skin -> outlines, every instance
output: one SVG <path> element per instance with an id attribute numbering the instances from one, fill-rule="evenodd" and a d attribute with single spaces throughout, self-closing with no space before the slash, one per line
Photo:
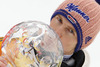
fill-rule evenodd
<path id="1" fill-rule="evenodd" d="M 7 65 L 7 64 L 6 60 L 2 57 L 0 55 L 0 67 L 6 67 Z"/>
<path id="2" fill-rule="evenodd" d="M 51 20 L 50 27 L 53 28 L 56 33 L 57 33 L 61 40 L 64 50 L 64 55 L 72 55 L 75 49 L 77 42 L 77 34 L 74 28 L 70 22 L 64 17 L 61 15 L 57 15 Z"/>
<path id="3" fill-rule="evenodd" d="M 61 40 L 63 48 L 64 48 L 64 55 L 72 55 L 75 49 L 77 42 L 77 34 L 74 28 L 70 22 L 64 17 L 61 15 L 57 15 L 51 20 L 50 27 L 53 28 L 56 33 L 57 33 Z M 6 67 L 7 63 L 5 59 L 1 57 L 0 58 L 0 66 L 2 67 Z"/>

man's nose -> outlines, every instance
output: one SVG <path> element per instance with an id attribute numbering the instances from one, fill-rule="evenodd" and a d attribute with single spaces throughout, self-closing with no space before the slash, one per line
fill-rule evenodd
<path id="1" fill-rule="evenodd" d="M 61 39 L 62 36 L 62 33 L 63 31 L 61 27 L 57 28 L 55 31 L 58 35 Z"/>

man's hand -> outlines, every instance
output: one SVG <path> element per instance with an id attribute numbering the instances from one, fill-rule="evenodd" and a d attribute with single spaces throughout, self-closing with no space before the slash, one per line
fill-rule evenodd
<path id="1" fill-rule="evenodd" d="M 0 56 L 0 67 L 7 67 L 7 63 L 5 59 L 4 58 Z"/>

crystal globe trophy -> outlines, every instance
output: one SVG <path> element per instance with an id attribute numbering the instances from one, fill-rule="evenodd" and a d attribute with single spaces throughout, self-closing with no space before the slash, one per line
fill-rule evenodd
<path id="1" fill-rule="evenodd" d="M 5 36 L 3 41 L 2 44 L 3 45 L 2 50 L 2 56 L 4 56 L 7 61 L 7 67 L 60 67 L 63 57 L 63 50 L 61 42 L 58 36 L 53 30 L 53 29 L 50 28 L 50 26 L 44 23 L 37 21 L 29 21 L 25 22 L 22 22 L 18 24 L 11 28 Z"/>

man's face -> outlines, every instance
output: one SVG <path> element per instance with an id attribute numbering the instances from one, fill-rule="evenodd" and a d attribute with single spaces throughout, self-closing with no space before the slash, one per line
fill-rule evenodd
<path id="1" fill-rule="evenodd" d="M 70 22 L 64 17 L 61 15 L 57 15 L 51 20 L 50 27 L 54 29 L 54 30 L 59 36 L 61 40 L 64 50 L 64 55 L 69 55 L 73 54 L 74 51 L 77 43 L 77 34 L 74 28 Z"/>

